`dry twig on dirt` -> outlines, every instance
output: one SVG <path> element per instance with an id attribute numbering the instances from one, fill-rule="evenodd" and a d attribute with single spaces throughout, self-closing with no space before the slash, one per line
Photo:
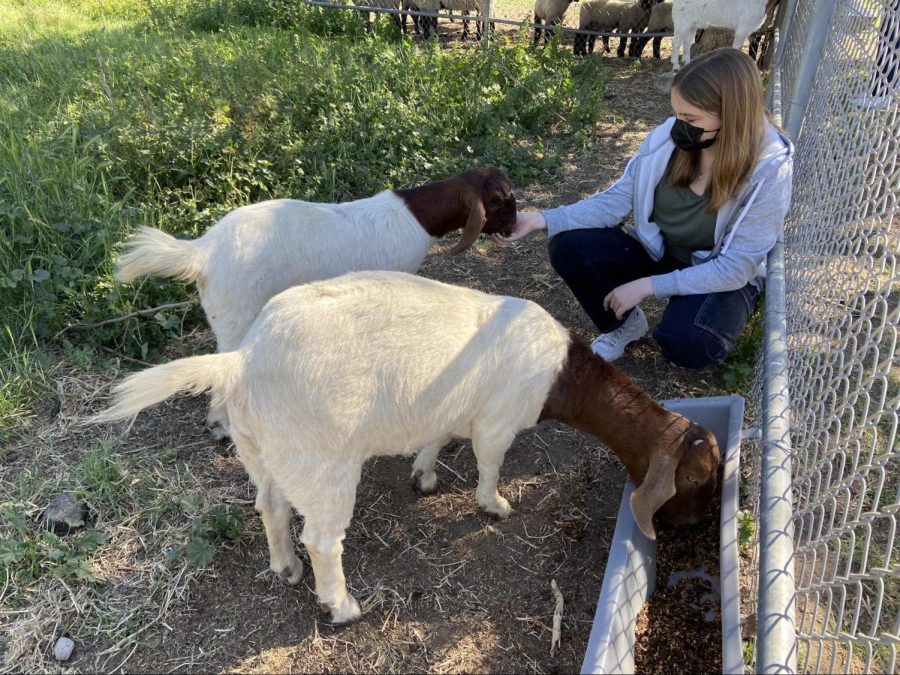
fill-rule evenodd
<path id="1" fill-rule="evenodd" d="M 559 645 L 561 636 L 561 624 L 564 605 L 564 599 L 555 579 L 551 579 L 551 588 L 556 599 L 553 618 L 550 655 L 554 656 L 556 649 Z"/>

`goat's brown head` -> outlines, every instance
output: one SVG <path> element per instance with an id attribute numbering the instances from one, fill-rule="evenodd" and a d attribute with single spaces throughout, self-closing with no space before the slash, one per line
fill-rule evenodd
<path id="1" fill-rule="evenodd" d="M 652 520 L 655 513 L 663 522 L 678 526 L 689 525 L 698 522 L 704 515 L 717 484 L 717 472 L 720 460 L 720 452 L 715 438 L 711 432 L 700 425 L 690 422 L 685 432 L 679 436 L 672 447 L 659 449 L 652 457 L 644 479 L 638 488 L 631 494 L 631 508 L 636 522 L 643 533 L 651 539 L 656 539 Z"/>
<path id="2" fill-rule="evenodd" d="M 462 172 L 457 178 L 460 184 L 459 198 L 463 207 L 467 209 L 468 215 L 460 240 L 449 252 L 454 255 L 463 251 L 472 245 L 480 233 L 498 233 L 507 237 L 514 228 L 516 220 L 516 200 L 510 181 L 503 171 L 489 167 L 481 167 Z"/>

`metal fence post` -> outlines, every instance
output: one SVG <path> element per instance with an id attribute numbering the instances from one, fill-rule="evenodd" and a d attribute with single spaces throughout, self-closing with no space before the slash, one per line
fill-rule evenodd
<path id="1" fill-rule="evenodd" d="M 798 0 L 782 0 L 776 12 L 774 23 L 775 27 L 779 31 L 781 39 L 776 43 L 778 47 L 775 57 L 772 61 L 774 67 L 780 69 L 783 64 L 787 47 L 792 29 L 793 20 L 797 7 Z"/>
<path id="2" fill-rule="evenodd" d="M 793 569 L 794 544 L 792 490 L 792 472 L 790 433 L 790 409 L 783 243 L 779 241 L 768 257 L 765 323 L 766 336 L 765 345 L 766 376 L 762 393 L 766 412 L 763 418 L 763 435 L 760 498 L 760 566 L 756 673 L 796 673 L 795 587 Z"/>
<path id="3" fill-rule="evenodd" d="M 797 73 L 787 100 L 785 110 L 785 128 L 793 139 L 798 139 L 817 70 L 822 57 L 824 46 L 830 34 L 832 21 L 839 0 L 816 0 L 812 9 L 812 16 L 807 36 L 807 41 L 803 48 Z M 790 39 L 790 35 L 784 35 L 785 45 Z"/>
<path id="4" fill-rule="evenodd" d="M 765 308 L 765 328 L 761 474 L 760 491 L 759 581 L 758 585 L 756 673 L 796 672 L 795 586 L 793 573 L 794 545 L 792 486 L 793 480 L 790 431 L 790 389 L 788 356 L 784 248 L 783 242 L 780 238 L 768 257 Z M 782 112 L 782 96 L 780 70 L 776 67 L 772 73 L 770 96 L 773 115 L 780 123 Z"/>
<path id="5" fill-rule="evenodd" d="M 482 40 L 485 45 L 489 43 L 491 36 L 491 21 L 493 17 L 493 0 L 483 0 L 482 10 L 484 18 L 482 28 Z"/>

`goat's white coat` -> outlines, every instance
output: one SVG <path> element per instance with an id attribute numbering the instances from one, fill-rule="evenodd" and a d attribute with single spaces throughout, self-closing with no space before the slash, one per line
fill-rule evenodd
<path id="1" fill-rule="evenodd" d="M 350 522 L 362 468 L 367 457 L 411 453 L 425 446 L 413 466 L 431 487 L 439 447 L 451 436 L 471 438 L 480 476 L 475 497 L 482 508 L 500 516 L 509 515 L 509 503 L 496 492 L 502 458 L 519 430 L 536 424 L 553 382 L 565 361 L 570 340 L 567 330 L 535 303 L 523 299 L 492 295 L 401 273 L 363 272 L 285 290 L 266 304 L 236 352 L 186 358 L 132 375 L 117 387 L 118 402 L 95 421 L 125 418 L 179 391 L 208 389 L 227 406 L 237 450 L 258 490 L 257 503 L 269 540 L 272 569 L 296 583 L 303 569 L 290 543 L 290 504 L 305 518 L 302 540 L 312 560 L 319 600 L 330 607 L 335 622 L 351 621 L 361 614 L 357 602 L 346 591 L 340 558 L 345 530 Z"/>
<path id="2" fill-rule="evenodd" d="M 679 56 L 683 50 L 683 66 L 690 62 L 690 49 L 695 37 L 696 31 L 701 28 L 716 28 L 733 29 L 735 33 L 732 47 L 739 50 L 744 42 L 754 30 L 760 26 L 766 14 L 766 0 L 742 0 L 738 2 L 731 0 L 673 0 L 672 16 L 674 35 L 672 55 L 673 72 L 680 69 Z"/>
<path id="3" fill-rule="evenodd" d="M 131 250 L 118 260 L 117 275 L 120 280 L 127 281 L 146 274 L 165 274 L 198 284 L 201 303 L 216 337 L 219 351 L 228 351 L 236 348 L 264 304 L 276 294 L 294 285 L 335 277 L 348 271 L 369 270 L 390 270 L 415 272 L 436 239 L 426 232 L 398 195 L 388 190 L 369 198 L 338 204 L 327 204 L 288 199 L 271 200 L 238 208 L 225 216 L 202 236 L 192 241 L 178 240 L 157 230 L 142 228 L 131 242 Z"/>

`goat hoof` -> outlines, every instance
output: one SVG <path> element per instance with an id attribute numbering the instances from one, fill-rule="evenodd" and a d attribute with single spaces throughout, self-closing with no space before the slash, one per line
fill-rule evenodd
<path id="1" fill-rule="evenodd" d="M 498 501 L 482 509 L 494 520 L 504 520 L 511 516 L 514 512 L 508 501 L 501 496 Z"/>
<path id="2" fill-rule="evenodd" d="M 358 603 L 353 597 L 348 595 L 346 600 L 342 603 L 340 607 L 334 607 L 327 603 L 319 603 L 322 610 L 331 614 L 331 625 L 337 628 L 346 627 L 358 621 L 361 617 L 362 613 Z"/>
<path id="3" fill-rule="evenodd" d="M 488 512 L 488 516 L 495 521 L 502 521 L 507 519 L 516 512 L 512 508 L 508 508 L 508 510 L 504 513 L 492 512 Z"/>
<path id="4" fill-rule="evenodd" d="M 424 473 L 421 469 L 416 469 L 412 475 L 412 485 L 420 494 L 425 495 L 433 494 L 436 490 L 436 486 L 437 480 L 436 475 L 433 471 L 427 480 Z"/>
<path id="5" fill-rule="evenodd" d="M 210 433 L 216 442 L 220 442 L 228 439 L 229 435 L 230 435 L 228 429 L 222 424 L 218 422 L 214 422 L 210 427 Z"/>
<path id="6" fill-rule="evenodd" d="M 304 574 L 304 565 L 298 558 L 279 569 L 273 565 L 271 570 L 274 572 L 280 577 L 285 580 L 288 584 L 293 585 L 297 584 L 302 578 Z"/>

